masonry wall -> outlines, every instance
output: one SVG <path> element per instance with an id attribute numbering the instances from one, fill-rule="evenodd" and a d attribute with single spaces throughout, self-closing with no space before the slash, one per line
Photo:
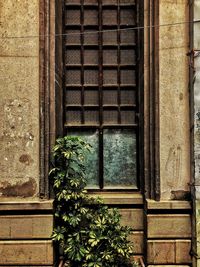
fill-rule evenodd
<path id="1" fill-rule="evenodd" d="M 194 198 L 194 205 L 196 208 L 194 215 L 194 229 L 195 235 L 193 247 L 194 251 L 194 266 L 200 266 L 200 243 L 199 245 L 200 237 L 200 170 L 200 132 L 200 58 L 199 54 L 200 46 L 200 23 L 194 23 L 194 38 L 193 42 L 194 48 L 194 68 L 193 72 L 194 80 L 194 161 L 195 165 L 194 172 L 194 194 L 196 202 Z M 200 0 L 194 0 L 194 21 L 200 19 Z"/>
<path id="2" fill-rule="evenodd" d="M 12 38 L 0 39 L 0 130 L 0 154 L 1 158 L 0 173 L 0 266 L 53 266 L 53 250 L 50 236 L 53 224 L 52 209 L 52 202 L 39 199 L 39 177 L 40 153 L 39 149 L 40 141 L 39 136 L 40 128 L 39 81 L 40 77 L 39 70 L 39 1 L 0 0 L 0 34 L 4 36 L 27 37 L 25 38 Z M 191 266 L 191 206 L 189 200 L 190 165 L 189 150 L 189 121 L 188 60 L 186 55 L 188 51 L 188 25 L 184 23 L 176 26 L 164 26 L 159 28 L 159 61 L 159 87 L 160 157 L 160 169 L 161 197 L 160 201 L 144 199 L 141 194 L 133 196 L 122 195 L 117 199 L 116 195 L 107 197 L 107 203 L 113 205 L 120 205 L 123 216 L 123 223 L 128 224 L 135 229 L 131 237 L 135 244 L 135 253 L 139 256 L 145 256 L 147 266 Z M 188 21 L 188 0 L 159 0 L 159 24 L 164 24 Z M 145 92 L 147 85 L 147 69 L 145 69 Z"/>
<path id="3" fill-rule="evenodd" d="M 39 175 L 40 155 L 39 150 L 40 140 L 39 134 L 40 130 L 39 85 L 39 5 L 41 1 L 35 0 L 0 0 L 0 108 L 0 199 L 0 266 L 22 266 L 52 266 L 53 262 L 53 253 L 52 242 L 50 238 L 53 223 L 52 208 L 52 202 L 48 201 L 41 201 L 39 198 Z"/>
<path id="4" fill-rule="evenodd" d="M 189 48 L 189 24 L 184 22 L 189 21 L 189 10 L 188 1 L 184 0 L 172 1 L 159 0 L 159 7 L 159 50 L 154 52 L 159 54 L 159 69 L 158 73 L 159 87 L 159 137 L 160 154 L 159 158 L 160 164 L 160 201 L 146 200 L 146 212 L 145 212 L 147 224 L 146 232 L 147 242 L 147 266 L 171 266 L 175 265 L 182 266 L 189 266 L 191 263 L 191 218 L 190 191 L 190 136 L 189 113 L 189 91 L 188 87 L 189 75 L 189 65 L 187 55 Z M 171 25 L 178 23 L 177 25 Z"/>
<path id="5" fill-rule="evenodd" d="M 0 33 L 2 37 L 11 37 L 9 38 L 0 38 L 0 127 L 1 131 L 0 136 L 0 154 L 1 158 L 0 173 L 0 195 L 1 199 L 5 198 L 26 197 L 37 198 L 39 189 L 39 36 L 39 2 L 36 0 L 30 1 L 26 0 L 24 1 L 10 0 L 6 1 L 0 0 Z"/>

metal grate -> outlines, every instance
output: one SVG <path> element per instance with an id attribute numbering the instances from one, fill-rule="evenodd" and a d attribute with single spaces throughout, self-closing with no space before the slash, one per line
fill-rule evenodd
<path id="1" fill-rule="evenodd" d="M 85 90 L 84 93 L 84 104 L 87 105 L 97 105 L 98 107 L 99 101 L 99 97 L 98 90 L 93 90 L 89 89 L 91 90 Z"/>
<path id="2" fill-rule="evenodd" d="M 122 66 L 124 64 L 132 65 L 136 63 L 136 59 L 135 50 L 131 49 L 127 50 L 128 49 L 124 49 L 120 51 L 121 55 L 121 62 Z"/>
<path id="3" fill-rule="evenodd" d="M 99 114 L 98 110 L 85 110 L 84 115 L 85 113 L 85 123 L 91 125 L 98 125 L 99 121 Z"/>
<path id="4" fill-rule="evenodd" d="M 67 110 L 66 114 L 66 118 L 67 124 L 72 125 L 82 124 L 81 123 L 81 111 L 77 110 Z"/>
<path id="5" fill-rule="evenodd" d="M 81 83 L 81 72 L 80 70 L 68 69 L 67 68 L 66 75 L 66 84 L 69 85 L 80 85 Z"/>
<path id="6" fill-rule="evenodd" d="M 87 25 L 98 25 L 98 10 L 94 9 L 86 9 L 84 12 L 84 24 Z"/>
<path id="7" fill-rule="evenodd" d="M 137 94 L 135 89 L 136 83 L 136 32 L 132 30 L 125 31 L 126 26 L 136 25 L 136 9 L 135 0 L 66 0 L 65 25 L 66 33 L 76 34 L 81 32 L 81 35 L 71 35 L 67 36 L 65 41 L 66 45 L 65 60 L 66 69 L 65 80 L 67 88 L 66 95 L 66 125 L 82 125 L 93 124 L 101 127 L 105 124 L 130 125 L 135 125 L 135 114 Z M 87 106 L 95 106 L 95 110 L 87 110 Z M 79 106 L 80 110 L 73 111 L 73 106 Z M 123 110 L 123 106 L 130 106 L 130 110 Z M 109 108 L 104 111 L 104 107 Z M 100 33 L 95 32 L 99 29 Z M 117 30 L 122 29 L 122 31 Z"/>
<path id="8" fill-rule="evenodd" d="M 118 105 L 118 94 L 117 90 L 109 90 L 107 89 L 103 91 L 103 105 Z"/>
<path id="9" fill-rule="evenodd" d="M 81 91 L 79 90 L 67 90 L 66 93 L 66 104 L 69 105 L 81 105 Z"/>
<path id="10" fill-rule="evenodd" d="M 135 112 L 131 110 L 122 110 L 121 113 L 121 123 L 124 124 L 134 124 L 135 122 Z"/>
<path id="11" fill-rule="evenodd" d="M 98 85 L 98 70 L 87 69 L 85 70 L 84 71 L 84 78 L 85 84 L 90 85 Z"/>
<path id="12" fill-rule="evenodd" d="M 121 93 L 121 105 L 135 105 L 136 103 L 136 92 L 133 90 L 123 90 L 125 89 L 121 90 L 120 95 Z"/>
<path id="13" fill-rule="evenodd" d="M 110 50 L 104 50 L 103 53 L 103 64 L 114 65 L 118 64 L 117 63 L 117 48 L 116 50 L 112 50 L 108 49 Z"/>
<path id="14" fill-rule="evenodd" d="M 93 64 L 97 65 L 98 63 L 98 50 L 92 50 L 86 49 L 84 52 L 84 64 Z"/>
<path id="15" fill-rule="evenodd" d="M 107 69 L 105 70 L 104 68 L 103 73 L 103 84 L 108 85 L 117 85 L 117 70 L 109 70 L 111 69 L 107 70 Z"/>
<path id="16" fill-rule="evenodd" d="M 125 69 L 127 70 L 122 69 L 124 70 L 121 70 L 121 83 L 125 85 L 125 84 L 127 85 L 131 85 L 135 84 L 136 80 L 135 74 L 135 70 L 131 70 Z"/>
<path id="17" fill-rule="evenodd" d="M 78 9 L 68 9 L 66 13 L 65 20 L 65 24 L 68 25 L 79 25 L 80 23 L 80 10 Z"/>
<path id="18" fill-rule="evenodd" d="M 81 64 L 81 55 L 80 50 L 77 49 L 75 50 L 70 49 L 66 51 L 66 56 L 65 60 L 66 64 L 73 64 L 71 65 Z"/>
<path id="19" fill-rule="evenodd" d="M 120 12 L 120 18 L 121 22 L 120 20 L 121 25 L 131 26 L 135 26 L 136 24 L 136 15 L 134 10 L 130 9 L 121 9 Z"/>
<path id="20" fill-rule="evenodd" d="M 103 45 L 116 45 L 117 43 L 117 32 L 115 31 L 109 31 L 111 32 L 107 31 L 109 32 L 103 32 Z"/>
<path id="21" fill-rule="evenodd" d="M 115 25 L 116 27 L 117 23 L 117 10 L 115 9 L 107 9 L 103 10 L 103 25 L 112 25 L 114 26 Z"/>
<path id="22" fill-rule="evenodd" d="M 110 109 L 108 110 L 104 110 L 103 113 L 103 122 L 106 126 L 106 124 L 109 125 L 118 124 L 118 112 L 119 111 Z"/>

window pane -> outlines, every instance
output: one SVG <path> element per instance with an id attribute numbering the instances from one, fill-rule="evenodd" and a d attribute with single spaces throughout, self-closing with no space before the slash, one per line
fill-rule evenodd
<path id="1" fill-rule="evenodd" d="M 87 188 L 99 188 L 99 181 L 98 183 L 99 175 L 99 140 L 99 134 L 97 130 L 68 130 L 67 133 L 69 135 L 75 136 L 79 136 L 85 141 L 92 145 L 92 152 L 87 154 L 86 168 L 86 172 Z"/>
<path id="2" fill-rule="evenodd" d="M 133 130 L 123 129 L 118 130 L 112 129 L 104 130 L 103 140 L 104 148 L 104 188 L 136 188 L 136 135 Z"/>

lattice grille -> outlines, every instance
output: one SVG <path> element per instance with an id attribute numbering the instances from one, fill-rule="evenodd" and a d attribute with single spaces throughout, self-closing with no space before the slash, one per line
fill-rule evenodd
<path id="1" fill-rule="evenodd" d="M 134 45 L 136 41 L 136 35 L 134 30 L 124 31 L 126 30 L 120 32 L 122 33 L 120 34 L 121 38 L 121 44 L 125 45 L 129 44 Z"/>
<path id="2" fill-rule="evenodd" d="M 81 64 L 81 59 L 80 54 L 81 56 L 80 50 L 76 49 L 76 50 L 69 49 L 71 50 L 67 50 L 66 55 L 66 64 Z"/>
<path id="3" fill-rule="evenodd" d="M 79 25 L 80 23 L 80 10 L 78 9 L 70 9 L 66 12 L 65 23 L 67 25 Z"/>
<path id="4" fill-rule="evenodd" d="M 111 10 L 109 9 L 107 10 L 103 10 L 103 25 L 117 25 L 117 10 L 115 9 Z"/>
<path id="5" fill-rule="evenodd" d="M 88 49 L 84 51 L 84 64 L 98 64 L 98 50 L 88 50 Z"/>
<path id="6" fill-rule="evenodd" d="M 84 44 L 87 45 L 98 45 L 98 36 L 99 34 L 94 32 L 91 30 L 85 30 L 84 33 L 85 33 L 84 38 Z"/>
<path id="7" fill-rule="evenodd" d="M 127 25 L 126 26 L 130 25 L 134 25 L 132 26 L 136 25 L 136 18 L 134 10 L 130 9 L 121 9 L 120 16 L 122 26 L 123 25 Z"/>
<path id="8" fill-rule="evenodd" d="M 117 90 L 111 90 L 105 89 L 103 92 L 103 105 L 117 105 L 118 103 L 118 94 Z"/>
<path id="9" fill-rule="evenodd" d="M 107 70 L 107 69 L 103 71 L 103 84 L 108 85 L 117 85 L 117 70 Z"/>
<path id="10" fill-rule="evenodd" d="M 69 45 L 73 44 L 78 45 L 81 43 L 80 38 L 80 30 L 66 30 L 66 44 Z"/>
<path id="11" fill-rule="evenodd" d="M 120 95 L 121 93 L 121 104 L 124 105 L 135 105 L 136 103 L 136 92 L 132 90 L 123 90 L 125 89 L 121 90 Z"/>
<path id="12" fill-rule="evenodd" d="M 135 71 L 133 70 L 121 70 L 121 83 L 124 84 L 129 84 L 134 85 L 135 83 L 135 77 L 136 79 L 135 75 Z"/>
<path id="13" fill-rule="evenodd" d="M 106 45 L 112 45 L 117 43 L 117 32 L 115 31 L 111 31 L 107 32 L 103 32 L 103 44 Z"/>
<path id="14" fill-rule="evenodd" d="M 88 124 L 98 125 L 99 121 L 99 111 L 95 110 L 86 110 L 84 114 L 85 114 L 85 123 Z"/>
<path id="15" fill-rule="evenodd" d="M 88 71 L 88 69 L 84 71 L 84 80 L 85 84 L 92 85 L 98 85 L 98 71 L 96 70 L 91 70 L 89 69 Z"/>
<path id="16" fill-rule="evenodd" d="M 121 120 L 122 124 L 134 124 L 135 122 L 135 115 L 134 111 L 130 110 L 122 110 L 121 113 Z"/>
<path id="17" fill-rule="evenodd" d="M 80 85 L 81 83 L 81 71 L 79 70 L 67 70 L 66 73 L 66 84 L 73 85 Z"/>
<path id="18" fill-rule="evenodd" d="M 104 50 L 103 53 L 103 64 L 107 64 L 111 65 L 115 64 L 113 65 L 117 64 L 117 50 L 112 50 L 108 49 L 110 50 Z"/>
<path id="19" fill-rule="evenodd" d="M 84 96 L 85 102 L 84 100 L 85 105 L 98 105 L 99 103 L 99 94 L 98 90 L 85 90 L 84 92 Z"/>
<path id="20" fill-rule="evenodd" d="M 82 124 L 81 123 L 81 111 L 77 110 L 67 110 L 66 114 L 66 118 L 67 124 L 72 125 Z"/>
<path id="21" fill-rule="evenodd" d="M 135 64 L 136 61 L 135 50 L 126 50 L 128 49 L 124 50 L 124 49 L 120 51 L 121 55 L 121 64 L 127 64 L 131 65 Z"/>
<path id="22" fill-rule="evenodd" d="M 84 24 L 87 25 L 98 25 L 98 12 L 95 8 L 95 10 L 90 9 L 92 10 L 88 9 L 87 11 L 87 8 L 84 12 Z"/>
<path id="23" fill-rule="evenodd" d="M 66 104 L 69 105 L 81 105 L 81 91 L 79 90 L 67 90 L 66 93 Z"/>
<path id="24" fill-rule="evenodd" d="M 103 123 L 105 124 L 109 124 L 107 125 L 112 124 L 118 124 L 118 111 L 116 110 L 104 110 L 103 115 Z"/>
<path id="25" fill-rule="evenodd" d="M 65 53 L 65 62 L 66 70 L 65 77 L 66 89 L 66 126 L 96 125 L 101 127 L 103 125 L 135 125 L 135 115 L 137 92 L 135 88 L 136 84 L 136 31 L 132 30 L 126 30 L 125 27 L 136 24 L 136 11 L 135 0 L 66 0 L 65 19 L 66 38 L 65 39 L 66 48 Z"/>

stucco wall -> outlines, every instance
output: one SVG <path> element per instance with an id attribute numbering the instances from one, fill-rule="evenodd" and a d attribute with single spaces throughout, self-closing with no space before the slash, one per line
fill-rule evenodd
<path id="1" fill-rule="evenodd" d="M 190 151 L 189 136 L 189 101 L 188 78 L 188 59 L 186 55 L 189 49 L 188 44 L 188 23 L 184 23 L 173 26 L 161 26 L 159 33 L 159 60 L 159 67 L 160 65 L 159 74 L 160 104 L 160 166 L 161 188 L 161 199 L 171 199 L 184 198 L 188 194 L 184 191 L 189 191 L 188 183 L 190 180 L 190 160 L 189 155 Z M 188 21 L 188 0 L 167 0 L 160 0 L 159 21 L 160 25 L 177 23 Z"/>
<path id="2" fill-rule="evenodd" d="M 0 0 L 0 35 L 3 37 L 9 36 L 11 38 L 0 38 L 0 130 L 0 195 L 1 199 L 9 197 L 36 197 L 38 193 L 39 173 L 39 37 L 29 37 L 39 35 L 39 0 Z"/>

